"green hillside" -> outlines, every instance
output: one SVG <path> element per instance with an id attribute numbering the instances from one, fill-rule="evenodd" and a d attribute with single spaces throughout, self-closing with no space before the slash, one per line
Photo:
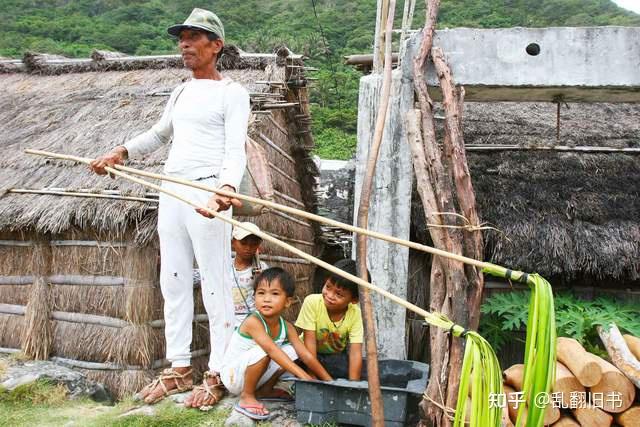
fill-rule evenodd
<path id="1" fill-rule="evenodd" d="M 270 52 L 276 45 L 285 44 L 295 51 L 310 56 L 310 64 L 321 68 L 313 95 L 314 132 L 321 157 L 346 158 L 351 156 L 355 142 L 355 133 L 358 73 L 341 65 L 342 55 L 371 51 L 375 19 L 376 0 L 213 0 L 207 2 L 187 0 L 162 1 L 158 0 L 51 0 L 44 2 L 33 0 L 4 0 L 0 13 L 0 56 L 19 57 L 27 50 L 61 54 L 74 57 L 87 57 L 94 48 L 108 49 L 139 55 L 176 52 L 175 42 L 166 33 L 166 27 L 184 19 L 193 7 L 204 7 L 215 11 L 224 23 L 228 41 L 236 44 L 246 51 Z M 619 8 L 609 0 L 442 0 L 439 22 L 441 27 L 467 26 L 474 27 L 618 25 L 640 26 L 640 15 Z M 424 19 L 424 1 L 418 1 L 414 27 L 420 27 Z M 403 3 L 399 2 L 399 15 Z M 318 19 L 314 13 L 314 1 Z"/>

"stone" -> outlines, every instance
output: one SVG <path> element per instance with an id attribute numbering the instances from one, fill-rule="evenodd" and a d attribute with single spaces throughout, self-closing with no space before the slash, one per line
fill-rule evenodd
<path id="1" fill-rule="evenodd" d="M 233 409 L 231 413 L 225 422 L 224 427 L 252 427 L 256 424 L 252 419 L 234 410 Z M 277 425 L 276 423 L 272 425 Z M 271 420 L 266 420 L 269 421 Z"/>
<path id="2" fill-rule="evenodd" d="M 89 398 L 98 402 L 112 402 L 113 400 L 111 396 L 103 384 L 90 380 L 82 373 L 49 361 L 26 361 L 24 362 L 15 362 L 9 365 L 3 374 L 0 379 L 0 387 L 9 390 L 13 390 L 20 386 L 42 380 L 48 381 L 54 384 L 63 384 L 67 388 L 69 399 Z"/>
<path id="3" fill-rule="evenodd" d="M 191 395 L 191 391 L 186 391 L 188 392 L 174 394 L 167 397 L 170 399 L 175 403 L 183 405 L 186 398 L 190 393 Z"/>

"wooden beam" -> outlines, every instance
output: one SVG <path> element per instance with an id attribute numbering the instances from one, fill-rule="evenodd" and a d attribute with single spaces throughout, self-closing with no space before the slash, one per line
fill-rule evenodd
<path id="1" fill-rule="evenodd" d="M 635 154 L 640 154 L 640 148 L 621 148 L 594 146 L 529 146 L 507 145 L 470 145 L 465 146 L 465 151 L 476 152 L 513 151 L 547 151 L 570 152 L 601 153 L 612 153 Z"/>
<path id="2" fill-rule="evenodd" d="M 8 286 L 27 285 L 31 285 L 34 280 L 33 276 L 0 276 L 0 286 Z"/>
<path id="3" fill-rule="evenodd" d="M 0 246 L 7 246 L 24 247 L 33 246 L 33 242 L 31 241 L 25 241 L 5 240 L 0 240 Z"/>
<path id="4" fill-rule="evenodd" d="M 8 304 L 0 303 L 0 314 L 4 314 L 17 315 L 24 316 L 26 310 L 26 306 L 20 305 Z"/>
<path id="5" fill-rule="evenodd" d="M 291 242 L 308 246 L 313 247 L 315 246 L 315 243 L 298 239 L 296 239 L 285 236 L 278 235 L 273 233 L 268 233 L 271 235 L 276 238 L 290 242 Z"/>
<path id="6" fill-rule="evenodd" d="M 209 321 L 209 318 L 207 314 L 196 314 L 195 316 L 194 314 L 193 322 L 203 322 L 205 323 Z M 159 320 L 154 320 L 149 323 L 150 326 L 154 328 L 162 328 L 166 325 L 164 319 L 157 319 Z"/>
<path id="7" fill-rule="evenodd" d="M 264 260 L 279 262 L 285 263 L 300 264 L 310 264 L 310 262 L 301 258 L 296 258 L 280 256 L 268 255 L 260 255 L 260 258 Z"/>
<path id="8" fill-rule="evenodd" d="M 287 195 L 276 190 L 274 190 L 274 194 L 278 197 L 279 197 L 294 204 L 303 208 L 303 209 L 306 208 L 305 204 L 302 202 L 294 198 Z"/>
<path id="9" fill-rule="evenodd" d="M 47 278 L 49 283 L 59 285 L 88 286 L 124 286 L 125 282 L 124 277 L 110 276 L 86 275 L 52 275 Z"/>
<path id="10" fill-rule="evenodd" d="M 295 160 L 291 156 L 278 146 L 262 133 L 257 134 L 261 140 L 262 140 L 279 153 L 284 157 L 293 163 L 295 163 Z"/>
<path id="11" fill-rule="evenodd" d="M 344 62 L 346 65 L 363 66 L 371 67 L 373 64 L 373 54 L 356 54 L 344 56 Z M 395 64 L 398 62 L 399 54 L 397 53 L 392 53 L 392 63 Z"/>
<path id="12" fill-rule="evenodd" d="M 294 178 L 290 176 L 284 171 L 280 168 L 271 162 L 269 162 L 269 167 L 276 171 L 277 172 L 282 176 L 292 182 L 299 185 L 299 182 Z"/>
<path id="13" fill-rule="evenodd" d="M 286 136 L 288 137 L 288 132 L 285 128 L 281 126 L 273 116 L 274 115 L 269 115 L 268 117 L 272 124 Z"/>
<path id="14" fill-rule="evenodd" d="M 310 224 L 299 219 L 295 218 L 291 216 L 278 211 L 273 210 L 269 210 L 267 214 L 272 214 L 278 216 L 279 216 L 288 220 L 296 223 L 306 227 L 312 228 L 313 226 Z"/>
<path id="15" fill-rule="evenodd" d="M 91 324 L 115 328 L 122 328 L 134 325 L 122 319 L 104 316 L 80 313 L 76 313 L 57 311 L 53 311 L 51 317 L 53 320 L 84 324 Z"/>

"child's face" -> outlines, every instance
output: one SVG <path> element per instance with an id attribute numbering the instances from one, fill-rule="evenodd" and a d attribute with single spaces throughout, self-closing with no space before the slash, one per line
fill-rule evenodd
<path id="1" fill-rule="evenodd" d="M 254 257 L 262 242 L 262 239 L 254 235 L 250 235 L 241 240 L 232 239 L 231 245 L 236 254 L 236 256 L 244 260 L 250 260 Z"/>
<path id="2" fill-rule="evenodd" d="M 327 309 L 339 311 L 347 308 L 349 303 L 353 303 L 357 302 L 350 290 L 337 286 L 330 280 L 326 280 L 322 290 L 323 299 Z"/>
<path id="3" fill-rule="evenodd" d="M 264 317 L 271 317 L 280 315 L 285 309 L 289 307 L 292 301 L 292 298 L 287 296 L 279 281 L 277 280 L 270 282 L 263 280 L 256 287 L 254 296 L 256 308 Z"/>

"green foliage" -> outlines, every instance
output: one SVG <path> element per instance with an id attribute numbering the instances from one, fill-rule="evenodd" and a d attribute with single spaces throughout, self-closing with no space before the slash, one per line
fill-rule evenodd
<path id="1" fill-rule="evenodd" d="M 621 302 L 610 298 L 601 297 L 591 301 L 580 299 L 569 293 L 562 293 L 555 295 L 556 324 L 558 336 L 564 336 L 573 338 L 580 342 L 587 350 L 596 354 L 605 354 L 597 332 L 597 326 L 605 326 L 614 322 L 620 330 L 640 337 L 640 317 L 637 304 Z M 483 314 L 480 324 L 480 332 L 494 347 L 497 351 L 507 342 L 512 339 L 512 332 L 525 330 L 527 321 L 530 293 L 514 291 L 493 295 L 484 302 L 481 308 Z"/>
<path id="2" fill-rule="evenodd" d="M 359 73 L 341 64 L 343 55 L 371 52 L 375 24 L 376 0 L 354 0 L 350 1 L 316 0 L 318 21 L 315 17 L 310 0 L 212 0 L 205 5 L 218 13 L 224 23 L 228 42 L 237 44 L 245 51 L 269 52 L 277 45 L 285 44 L 294 51 L 310 56 L 309 64 L 318 68 L 316 88 L 311 94 L 311 102 L 336 111 L 356 109 Z M 66 55 L 72 57 L 87 57 L 94 48 L 119 51 L 138 55 L 175 53 L 175 42 L 166 32 L 167 26 L 183 20 L 193 7 L 203 7 L 204 2 L 192 0 L 176 0 L 169 2 L 161 0 L 49 0 L 46 7 L 34 0 L 4 0 L 0 13 L 0 56 L 21 57 L 27 50 Z M 540 27 L 546 26 L 613 25 L 640 26 L 640 15 L 623 10 L 608 0 L 442 0 L 438 27 L 479 27 L 484 28 L 517 26 Z M 339 122 L 329 132 L 329 126 L 314 120 L 314 134 L 322 143 L 317 152 L 328 158 L 350 157 L 353 153 L 356 123 Z M 424 2 L 417 2 L 414 21 L 415 29 L 423 25 L 425 15 Z M 403 2 L 397 2 L 396 27 L 400 27 Z M 323 29 L 326 40 L 320 35 L 319 26 Z M 331 143 L 328 138 L 339 138 Z"/>

